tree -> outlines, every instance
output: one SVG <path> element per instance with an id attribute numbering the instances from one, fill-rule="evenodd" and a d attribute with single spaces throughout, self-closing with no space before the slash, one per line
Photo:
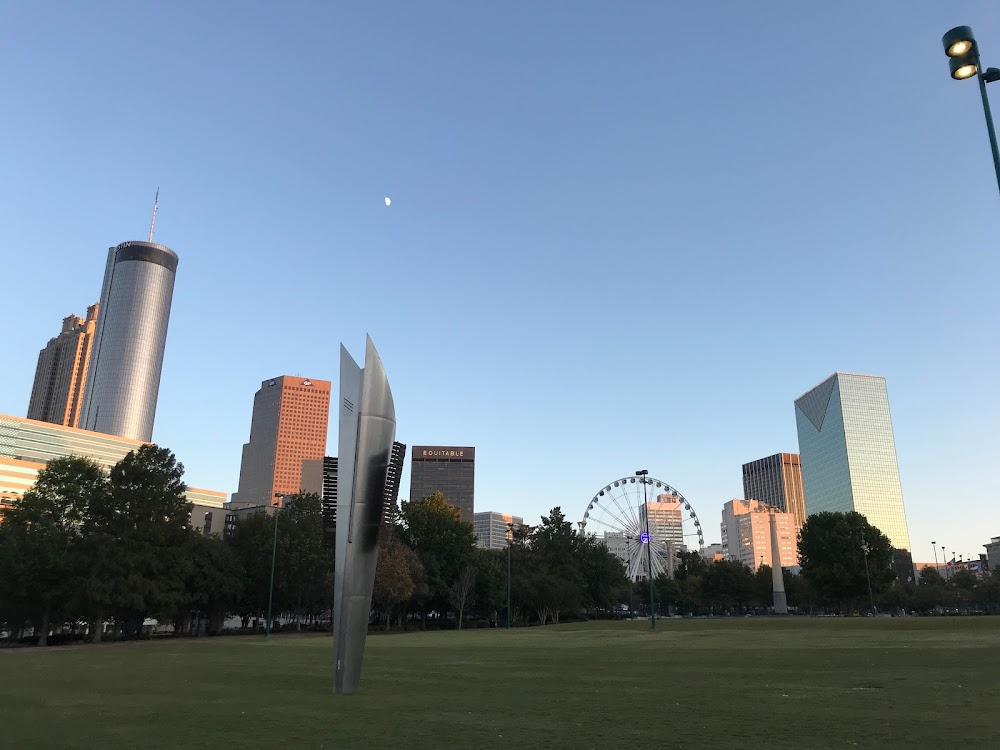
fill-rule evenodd
<path id="1" fill-rule="evenodd" d="M 799 551 L 801 574 L 823 602 L 846 609 L 855 609 L 868 599 L 868 581 L 870 576 L 872 594 L 876 596 L 888 590 L 895 576 L 892 567 L 892 547 L 888 538 L 868 522 L 862 514 L 855 512 L 844 513 L 822 512 L 808 517 L 800 532 Z M 867 545 L 867 562 L 865 551 L 863 545 Z"/>
<path id="2" fill-rule="evenodd" d="M 473 596 L 473 600 L 482 617 L 488 620 L 493 627 L 497 624 L 499 610 L 506 608 L 507 600 L 507 550 L 490 550 L 477 548 L 474 558 L 474 564 L 476 571 L 476 584 Z"/>
<path id="3" fill-rule="evenodd" d="M 234 611 L 241 616 L 243 628 L 248 627 L 252 619 L 259 618 L 267 606 L 270 577 L 274 524 L 273 515 L 260 512 L 237 519 L 230 535 L 226 541 L 239 563 L 243 578 L 242 593 L 235 605 Z"/>
<path id="4" fill-rule="evenodd" d="M 87 604 L 95 624 L 95 637 L 99 639 L 104 615 L 111 614 L 116 618 L 119 630 L 125 634 L 141 633 L 142 622 L 148 614 L 173 616 L 184 603 L 184 579 L 188 574 L 184 552 L 191 507 L 185 496 L 184 469 L 170 450 L 153 445 L 144 445 L 128 454 L 112 468 L 109 479 L 109 491 L 99 504 L 93 504 L 82 528 L 88 557 Z"/>
<path id="5" fill-rule="evenodd" d="M 476 580 L 475 570 L 471 564 L 467 564 L 462 570 L 457 578 L 452 585 L 449 591 L 450 602 L 455 608 L 457 612 L 457 616 L 458 630 L 462 629 L 464 614 L 467 605 L 473 592 Z"/>
<path id="6" fill-rule="evenodd" d="M 608 550 L 606 546 L 591 536 L 582 539 L 578 542 L 577 551 L 580 572 L 583 582 L 583 601 L 585 607 L 601 611 L 610 612 L 614 606 L 621 603 L 622 591 L 627 592 L 628 580 L 620 560 Z"/>
<path id="7" fill-rule="evenodd" d="M 423 569 L 419 559 L 415 552 L 405 545 L 395 540 L 391 540 L 379 549 L 372 603 L 385 615 L 385 630 L 390 630 L 393 613 L 401 610 L 416 592 L 418 584 L 423 575 Z"/>
<path id="8" fill-rule="evenodd" d="M 312 619 L 320 612 L 330 608 L 333 597 L 334 558 L 331 550 L 324 544 L 321 500 L 317 493 L 303 493 L 286 497 L 283 508 L 274 514 L 278 527 L 275 584 L 275 602 L 278 610 L 294 613 L 296 629 L 301 629 L 302 619 Z M 273 535 L 274 526 L 269 522 L 268 526 Z"/>
<path id="9" fill-rule="evenodd" d="M 772 570 L 771 566 L 762 563 L 754 574 L 752 599 L 757 606 L 767 608 L 773 605 L 773 583 Z"/>
<path id="10" fill-rule="evenodd" d="M 676 605 L 681 597 L 681 592 L 680 587 L 675 579 L 662 573 L 654 579 L 655 592 L 658 611 L 664 611 L 669 614 L 670 608 Z"/>
<path id="11" fill-rule="evenodd" d="M 682 581 L 690 577 L 703 576 L 709 565 L 698 551 L 684 551 L 682 550 L 677 552 L 677 564 L 674 575 L 677 580 Z"/>
<path id="12" fill-rule="evenodd" d="M 748 567 L 741 562 L 733 560 L 718 560 L 709 565 L 703 577 L 703 595 L 708 602 L 726 610 L 741 609 L 753 597 L 754 583 L 753 574 Z"/>
<path id="13" fill-rule="evenodd" d="M 71 456 L 51 460 L 39 473 L 34 488 L 25 493 L 19 502 L 4 512 L 3 522 L 6 551 L 4 556 L 14 568 L 6 571 L 7 597 L 12 601 L 21 601 L 24 612 L 31 618 L 40 645 L 46 645 L 51 620 L 54 614 L 67 614 L 67 608 L 79 591 L 83 575 L 80 538 L 81 526 L 93 507 L 101 504 L 108 491 L 107 477 L 98 465 L 89 459 Z"/>
<path id="14" fill-rule="evenodd" d="M 475 538 L 471 524 L 461 520 L 459 508 L 447 502 L 440 492 L 429 497 L 402 503 L 399 516 L 401 524 L 397 531 L 399 540 L 415 551 L 425 570 L 428 592 L 428 603 L 443 612 L 449 608 L 451 587 L 466 566 L 471 563 L 475 548 Z"/>
<path id="15" fill-rule="evenodd" d="M 208 634 L 214 634 L 221 631 L 226 616 L 231 612 L 235 611 L 242 595 L 244 583 L 244 571 L 232 547 L 218 538 L 189 529 L 185 543 L 187 575 L 184 581 L 184 598 L 181 608 L 174 616 L 175 632 L 187 632 L 190 614 L 195 614 L 200 622 L 203 617 L 206 621 Z"/>

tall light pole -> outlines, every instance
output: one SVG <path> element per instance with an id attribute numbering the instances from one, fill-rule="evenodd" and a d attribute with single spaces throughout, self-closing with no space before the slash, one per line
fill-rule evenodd
<path id="1" fill-rule="evenodd" d="M 1000 80 L 1000 68 L 988 68 L 983 72 L 978 45 L 969 26 L 959 26 L 950 30 L 943 36 L 942 41 L 946 55 L 949 59 L 949 66 L 952 78 L 962 80 L 976 76 L 979 84 L 998 185 L 1000 190 L 1000 153 L 985 84 Z"/>
<path id="2" fill-rule="evenodd" d="M 630 592 L 629 590 L 630 598 L 629 605 L 630 621 L 634 621 L 634 585 L 635 581 L 631 573 L 631 544 L 632 538 L 630 535 L 626 535 L 627 556 L 628 560 L 626 568 L 629 580 Z"/>
<path id="3" fill-rule="evenodd" d="M 511 605 L 512 601 L 511 594 L 511 550 L 513 543 L 513 523 L 508 525 L 510 536 L 508 540 L 507 559 L 507 615 L 506 619 L 507 623 L 507 630 L 511 629 Z"/>
<path id="4" fill-rule="evenodd" d="M 648 573 L 648 581 L 650 597 L 650 605 L 651 629 L 655 630 L 656 621 L 655 610 L 655 598 L 653 576 L 653 571 L 651 561 L 651 550 L 652 542 L 650 532 L 650 523 L 648 502 L 646 482 L 647 470 L 639 470 L 635 472 L 643 486 L 644 507 L 646 524 L 646 550 Z"/>
<path id="5" fill-rule="evenodd" d="M 866 541 L 863 540 L 861 545 L 864 555 L 865 570 L 871 607 L 873 614 L 877 611 L 874 604 L 868 562 L 868 555 L 869 547 Z"/>
<path id="6" fill-rule="evenodd" d="M 269 590 L 265 637 L 268 637 L 271 631 L 272 623 L 272 607 L 275 567 L 279 509 L 280 507 L 279 500 L 283 502 L 285 497 L 285 493 L 274 493 L 276 500 L 272 504 L 274 519 L 274 529 L 272 553 L 272 559 Z"/>
<path id="7" fill-rule="evenodd" d="M 938 561 L 936 549 L 936 542 L 932 540 L 932 546 L 934 550 L 935 568 L 936 572 L 940 572 L 938 569 Z"/>

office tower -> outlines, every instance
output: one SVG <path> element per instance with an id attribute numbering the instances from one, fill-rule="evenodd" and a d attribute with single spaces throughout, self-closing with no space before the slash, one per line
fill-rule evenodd
<path id="1" fill-rule="evenodd" d="M 393 442 L 387 473 L 384 497 L 382 519 L 382 533 L 379 540 L 385 542 L 391 535 L 391 531 L 397 514 L 399 493 L 406 448 L 405 444 Z"/>
<path id="2" fill-rule="evenodd" d="M 324 543 L 332 549 L 335 545 L 336 534 L 337 480 L 338 458 L 326 456 L 321 462 L 313 461 L 303 462 L 304 472 L 314 472 L 316 463 L 321 466 L 321 490 Z M 379 539 L 382 544 L 391 537 L 391 532 L 397 509 L 401 475 L 405 458 L 406 445 L 394 441 L 387 471 L 383 503 L 382 521 Z"/>
<path id="3" fill-rule="evenodd" d="M 888 537 L 895 548 L 909 550 L 910 546 L 903 502 L 885 378 L 878 376 L 836 373 L 794 401 L 807 513 L 811 515 L 822 511 L 859 512 Z"/>
<path id="4" fill-rule="evenodd" d="M 72 315 L 64 318 L 61 331 L 57 337 L 52 338 L 40 352 L 30 399 L 27 418 L 72 427 L 79 426 L 80 413 L 96 324 L 99 304 L 95 304 L 87 308 L 86 319 Z"/>
<path id="5" fill-rule="evenodd" d="M 427 446 L 413 446 L 411 457 L 411 473 L 410 500 L 417 500 L 441 492 L 449 503 L 459 507 L 462 521 L 474 522 L 474 493 L 475 447 Z"/>
<path id="6" fill-rule="evenodd" d="M 721 531 L 724 554 L 727 559 L 739 561 L 756 571 L 762 563 L 772 567 L 772 537 L 770 516 L 774 514 L 777 531 L 779 556 L 782 567 L 793 567 L 798 565 L 797 530 L 793 514 L 775 510 L 769 506 L 756 500 L 733 499 L 725 503 L 722 513 Z"/>
<path id="7" fill-rule="evenodd" d="M 332 551 L 335 547 L 336 541 L 337 478 L 338 458 L 326 456 L 322 462 L 322 472 L 323 476 L 322 489 L 322 514 L 324 538 L 324 542 Z"/>
<path id="8" fill-rule="evenodd" d="M 165 246 L 150 242 L 130 241 L 109 249 L 84 395 L 81 428 L 146 442 L 151 442 L 177 263 L 177 255 Z"/>
<path id="9" fill-rule="evenodd" d="M 303 462 L 324 459 L 329 418 L 330 382 L 286 375 L 263 381 L 254 398 L 250 439 L 243 447 L 238 491 L 232 497 L 233 508 L 269 505 L 274 502 L 276 493 L 295 494 L 302 490 Z"/>
<path id="10" fill-rule="evenodd" d="M 486 549 L 505 549 L 512 540 L 512 534 L 511 527 L 519 527 L 523 525 L 523 518 L 496 512 L 476 512 L 473 523 L 477 546 Z"/>
<path id="11" fill-rule="evenodd" d="M 655 499 L 638 506 L 638 516 L 640 520 L 640 528 L 647 529 L 646 523 L 647 505 L 649 520 L 648 529 L 652 537 L 658 541 L 666 543 L 678 551 L 684 548 L 683 523 L 682 505 L 680 497 L 675 494 L 664 493 L 659 495 Z"/>
<path id="12" fill-rule="evenodd" d="M 805 522 L 806 514 L 802 480 L 801 463 L 799 454 L 780 453 L 742 465 L 743 476 L 744 498 L 757 500 L 780 511 L 792 513 L 798 528 Z"/>

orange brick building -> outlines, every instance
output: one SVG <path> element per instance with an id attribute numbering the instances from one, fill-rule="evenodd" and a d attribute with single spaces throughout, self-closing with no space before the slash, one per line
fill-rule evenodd
<path id="1" fill-rule="evenodd" d="M 272 504 L 276 493 L 293 494 L 303 489 L 303 461 L 322 460 L 325 454 L 329 416 L 331 381 L 285 376 L 263 381 L 260 390 L 255 394 L 250 439 L 243 449 L 238 491 L 231 496 L 234 507 L 241 508 Z"/>
<path id="2" fill-rule="evenodd" d="M 40 351 L 27 414 L 27 418 L 70 427 L 79 427 L 81 407 L 99 307 L 97 303 L 87 308 L 87 315 L 84 319 L 73 315 L 64 318 L 60 334 L 49 341 L 45 348 Z"/>

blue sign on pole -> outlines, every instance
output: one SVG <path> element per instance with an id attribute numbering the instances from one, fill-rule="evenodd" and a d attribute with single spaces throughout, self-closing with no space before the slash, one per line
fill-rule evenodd
<path id="1" fill-rule="evenodd" d="M 649 533 L 647 532 L 641 532 L 640 537 L 640 542 L 643 544 L 648 544 L 650 539 Z"/>

